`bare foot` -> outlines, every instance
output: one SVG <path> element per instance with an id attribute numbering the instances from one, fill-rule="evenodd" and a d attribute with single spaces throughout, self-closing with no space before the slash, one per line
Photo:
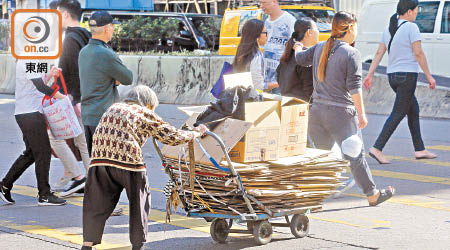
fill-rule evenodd
<path id="1" fill-rule="evenodd" d="M 376 160 L 380 164 L 389 164 L 390 162 L 385 158 L 384 157 L 381 151 L 373 147 L 369 149 L 369 155 Z"/>
<path id="2" fill-rule="evenodd" d="M 433 159 L 437 157 L 437 155 L 428 151 L 429 150 L 424 150 L 422 151 L 416 151 L 415 154 L 416 159 Z"/>

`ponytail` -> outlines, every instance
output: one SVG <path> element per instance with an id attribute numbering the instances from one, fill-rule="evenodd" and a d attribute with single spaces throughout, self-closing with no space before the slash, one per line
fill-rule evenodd
<path id="1" fill-rule="evenodd" d="M 393 15 L 392 15 L 390 19 L 389 28 L 389 32 L 392 38 L 396 32 L 398 28 L 398 18 L 397 13 Z"/>
<path id="2" fill-rule="evenodd" d="M 294 25 L 294 31 L 291 35 L 291 37 L 286 44 L 284 52 L 280 60 L 282 63 L 286 63 L 290 60 L 293 53 L 293 47 L 295 43 L 295 42 L 299 42 L 303 40 L 307 31 L 310 29 L 312 29 L 314 21 L 310 18 L 304 17 L 303 18 L 297 19 Z"/>
<path id="3" fill-rule="evenodd" d="M 283 54 L 280 59 L 280 62 L 283 63 L 288 63 L 293 53 L 293 47 L 295 43 L 293 37 L 291 37 L 288 41 L 285 46 L 285 49 Z"/>
<path id="4" fill-rule="evenodd" d="M 397 9 L 396 14 L 392 15 L 390 19 L 389 28 L 389 32 L 391 36 L 392 38 L 396 32 L 398 28 L 398 16 L 404 15 L 406 13 L 410 10 L 414 10 L 419 5 L 419 1 L 417 0 L 400 0 L 397 5 Z"/>
<path id="5" fill-rule="evenodd" d="M 325 77 L 325 73 L 329 55 L 330 51 L 334 44 L 334 40 L 336 40 L 332 37 L 330 37 L 325 44 L 322 51 L 320 58 L 318 69 L 318 80 L 322 82 L 324 81 Z"/>

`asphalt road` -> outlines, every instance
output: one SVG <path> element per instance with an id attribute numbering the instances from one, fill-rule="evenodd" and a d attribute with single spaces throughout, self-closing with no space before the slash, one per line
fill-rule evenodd
<path id="1" fill-rule="evenodd" d="M 393 162 L 388 165 L 378 165 L 373 159 L 368 159 L 377 185 L 382 188 L 392 184 L 397 190 L 397 196 L 379 207 L 369 207 L 359 188 L 355 187 L 339 199 L 327 200 L 321 212 L 310 214 L 310 235 L 302 239 L 295 239 L 287 228 L 275 228 L 274 240 L 266 246 L 257 246 L 249 236 L 241 235 L 233 235 L 227 244 L 216 244 L 209 235 L 209 224 L 202 220 L 185 217 L 181 211 L 173 216 L 171 223 L 165 224 L 165 201 L 161 190 L 168 179 L 161 166 L 160 161 L 150 142 L 143 148 L 148 168 L 148 176 L 152 191 L 152 211 L 150 217 L 148 243 L 144 246 L 148 249 L 300 249 L 450 249 L 450 120 L 421 120 L 423 138 L 429 149 L 440 156 L 435 160 L 419 161 L 413 159 L 413 148 L 406 122 L 402 122 L 384 151 Z M 0 203 L 0 249 L 11 250 L 34 249 L 79 249 L 82 241 L 81 219 L 82 215 L 82 197 L 70 198 L 67 207 L 37 207 L 35 172 L 30 168 L 17 182 L 13 194 L 17 204 L 11 206 Z M 13 118 L 14 104 L 13 96 L 0 95 L 0 177 L 4 175 L 12 163 L 24 148 L 20 131 Z M 102 244 L 96 249 L 129 249 L 127 197 L 123 192 L 120 203 L 125 208 L 125 215 L 108 219 Z M 363 132 L 366 149 L 373 144 L 386 118 L 385 116 L 369 115 L 369 125 Z M 165 120 L 178 127 L 183 123 L 186 117 L 175 105 L 160 105 L 157 111 Z M 51 182 L 55 182 L 64 172 L 59 160 L 53 159 L 51 170 Z"/>

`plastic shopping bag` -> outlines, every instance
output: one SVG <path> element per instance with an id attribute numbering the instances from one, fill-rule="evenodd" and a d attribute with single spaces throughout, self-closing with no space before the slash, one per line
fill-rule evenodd
<path id="1" fill-rule="evenodd" d="M 64 99 L 55 100 L 46 95 L 42 101 L 43 105 L 43 111 L 46 118 L 49 127 L 51 132 L 55 139 L 68 139 L 73 138 L 81 134 L 82 130 L 77 117 L 74 110 L 71 102 L 67 95 L 67 89 L 61 73 L 60 75 L 61 81 L 66 95 Z M 56 85 L 56 76 L 54 85 Z"/>

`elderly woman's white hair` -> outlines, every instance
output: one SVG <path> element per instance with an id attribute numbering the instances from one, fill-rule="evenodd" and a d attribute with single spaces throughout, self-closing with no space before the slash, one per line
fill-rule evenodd
<path id="1" fill-rule="evenodd" d="M 125 102 L 131 102 L 136 103 L 142 106 L 147 107 L 149 104 L 154 110 L 159 104 L 159 102 L 157 97 L 155 93 L 150 87 L 143 85 L 138 85 L 129 90 L 123 100 Z"/>

